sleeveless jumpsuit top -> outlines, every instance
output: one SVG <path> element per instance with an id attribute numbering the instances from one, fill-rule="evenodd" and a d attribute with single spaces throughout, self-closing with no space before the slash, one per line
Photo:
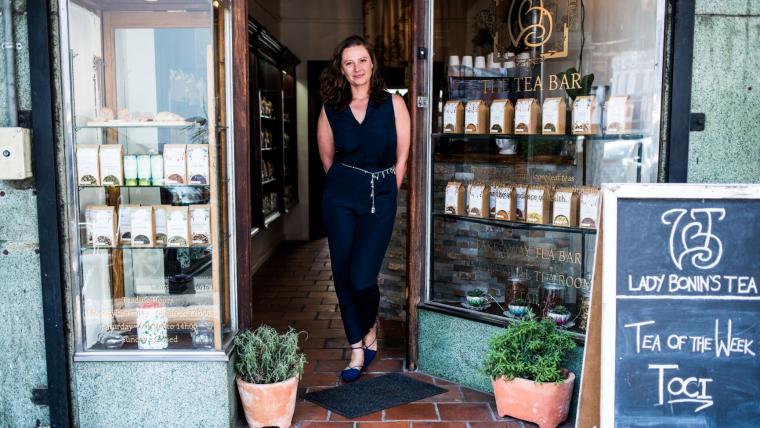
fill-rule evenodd
<path id="1" fill-rule="evenodd" d="M 325 104 L 325 112 L 332 131 L 335 150 L 332 167 L 328 170 L 324 189 L 333 193 L 357 195 L 359 203 L 365 202 L 374 209 L 377 197 L 392 193 L 394 201 L 397 193 L 396 182 L 392 169 L 396 161 L 397 138 L 392 98 L 390 93 L 381 104 L 375 105 L 369 100 L 364 120 L 359 124 L 348 105 L 339 111 Z"/>

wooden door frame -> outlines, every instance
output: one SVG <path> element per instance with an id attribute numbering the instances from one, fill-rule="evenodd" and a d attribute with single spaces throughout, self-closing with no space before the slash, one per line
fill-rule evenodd
<path id="1" fill-rule="evenodd" d="M 231 1 L 232 17 L 232 71 L 234 140 L 235 194 L 236 206 L 235 225 L 237 268 L 237 295 L 238 329 L 251 328 L 253 321 L 251 269 L 252 246 L 251 237 L 252 223 L 251 200 L 251 177 L 250 173 L 251 161 L 250 141 L 249 80 L 249 51 L 248 6 L 246 1 Z"/>
<path id="2" fill-rule="evenodd" d="M 413 0 L 412 9 L 412 45 L 415 50 L 411 59 L 412 68 L 411 79 L 411 143 L 408 170 L 407 231 L 407 294 L 406 311 L 407 335 L 406 365 L 409 370 L 416 370 L 418 353 L 418 308 L 423 290 L 427 263 L 425 256 L 425 235 L 426 203 L 425 182 L 426 178 L 425 115 L 429 114 L 431 97 L 427 92 L 425 74 L 427 60 L 419 57 L 418 52 L 424 48 L 429 56 L 433 54 L 426 44 L 427 29 L 427 17 L 426 0 Z M 419 97 L 427 97 L 426 107 L 417 107 Z"/>

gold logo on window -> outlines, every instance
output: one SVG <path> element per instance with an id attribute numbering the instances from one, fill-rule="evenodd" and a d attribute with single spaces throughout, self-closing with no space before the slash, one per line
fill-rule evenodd
<path id="1" fill-rule="evenodd" d="M 568 57 L 569 31 L 568 21 L 572 19 L 577 8 L 575 0 L 568 0 L 561 13 L 555 1 L 552 6 L 546 7 L 547 3 L 543 0 L 495 0 L 496 23 L 495 32 L 496 45 L 507 45 L 511 43 L 512 47 L 523 46 L 527 48 L 544 48 L 539 58 L 543 59 Z M 552 14 L 562 13 L 567 13 L 567 18 L 557 17 Z M 561 34 L 555 31 L 559 25 L 563 26 Z M 505 7 L 508 2 L 508 8 Z"/>

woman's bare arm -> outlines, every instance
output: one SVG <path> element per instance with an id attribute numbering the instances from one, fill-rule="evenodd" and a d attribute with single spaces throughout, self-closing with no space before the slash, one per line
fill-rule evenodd
<path id="1" fill-rule="evenodd" d="M 317 139 L 320 158 L 325 172 L 327 172 L 331 167 L 333 163 L 335 149 L 333 135 L 333 134 L 323 106 L 318 119 L 317 130 Z"/>
<path id="2" fill-rule="evenodd" d="M 400 188 L 403 181 L 407 166 L 407 162 L 409 154 L 411 136 L 410 121 L 410 116 L 404 100 L 401 96 L 397 95 L 392 96 L 397 137 L 397 150 L 396 157 L 395 172 L 397 183 L 397 188 Z"/>

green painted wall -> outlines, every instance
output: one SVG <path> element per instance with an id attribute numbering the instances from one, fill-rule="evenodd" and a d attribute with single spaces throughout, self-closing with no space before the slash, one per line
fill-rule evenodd
<path id="1" fill-rule="evenodd" d="M 32 388 L 46 388 L 47 383 L 42 306 L 41 281 L 39 267 L 39 243 L 35 186 L 33 179 L 19 181 L 0 181 L 0 259 L 0 427 L 30 427 L 49 424 L 48 406 L 38 406 L 31 402 Z M 26 2 L 22 0 L 13 0 L 14 31 L 15 39 L 23 47 L 16 51 L 16 87 L 18 108 L 24 110 L 31 110 L 26 15 Z M 8 126 L 5 83 L 6 70 L 4 61 L 0 60 L 0 126 Z M 0 41 L 6 36 L 0 24 Z"/>
<path id="2" fill-rule="evenodd" d="M 705 132 L 691 132 L 688 178 L 688 182 L 713 183 L 760 183 L 760 73 L 760 45 L 760 0 L 697 0 L 696 7 L 692 92 L 692 112 L 705 112 L 707 121 Z"/>

